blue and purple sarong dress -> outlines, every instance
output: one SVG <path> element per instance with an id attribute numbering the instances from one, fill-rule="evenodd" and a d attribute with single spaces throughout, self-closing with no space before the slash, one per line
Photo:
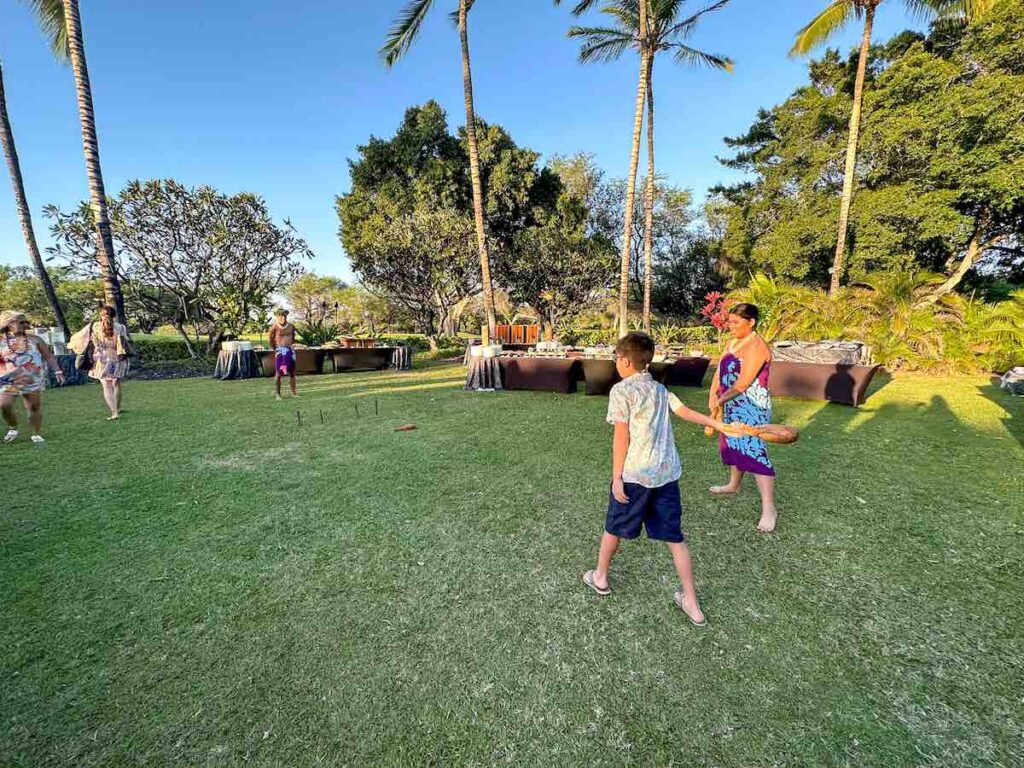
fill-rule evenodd
<path id="1" fill-rule="evenodd" d="M 727 423 L 738 422 L 752 426 L 765 425 L 771 423 L 772 403 L 768 386 L 770 362 L 766 362 L 746 391 L 724 404 L 723 422 Z M 774 476 L 775 470 L 768 456 L 765 441 L 754 436 L 732 437 L 720 435 L 720 453 L 723 464 L 736 467 L 740 471 L 761 475 Z M 721 359 L 719 366 L 719 396 L 736 384 L 741 372 L 742 360 L 730 352 L 726 352 Z"/>

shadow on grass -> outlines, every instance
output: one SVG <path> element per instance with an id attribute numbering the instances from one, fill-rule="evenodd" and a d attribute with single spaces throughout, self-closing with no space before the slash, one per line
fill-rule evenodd
<path id="1" fill-rule="evenodd" d="M 989 401 L 1001 408 L 1003 412 L 1000 416 L 1000 420 L 1008 433 L 1020 446 L 1024 448 L 1024 399 L 1016 398 L 1003 390 L 995 382 L 977 388 L 979 393 Z"/>

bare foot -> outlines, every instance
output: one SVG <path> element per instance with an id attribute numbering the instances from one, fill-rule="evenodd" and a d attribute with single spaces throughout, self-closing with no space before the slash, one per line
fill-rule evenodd
<path id="1" fill-rule="evenodd" d="M 695 597 L 691 599 L 686 599 L 683 592 L 676 592 L 674 595 L 674 602 L 687 616 L 695 626 L 702 627 L 707 624 L 706 618 L 702 611 Z"/>
<path id="2" fill-rule="evenodd" d="M 764 510 L 757 527 L 757 530 L 763 533 L 770 533 L 774 531 L 776 526 L 778 513 L 776 508 L 772 507 L 771 509 Z"/>
<path id="3" fill-rule="evenodd" d="M 710 493 L 718 495 L 727 495 L 734 494 L 739 492 L 739 487 L 728 484 L 726 485 L 713 486 L 709 488 Z"/>
<path id="4" fill-rule="evenodd" d="M 119 414 L 113 414 L 106 419 L 109 421 L 115 421 L 119 420 L 120 416 Z"/>

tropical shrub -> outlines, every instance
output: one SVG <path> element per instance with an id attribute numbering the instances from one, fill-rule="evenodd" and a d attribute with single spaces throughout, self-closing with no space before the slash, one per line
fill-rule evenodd
<path id="1" fill-rule="evenodd" d="M 310 347 L 318 347 L 335 340 L 344 333 L 340 325 L 333 324 L 325 318 L 316 318 L 307 322 L 298 324 L 296 330 L 300 343 Z"/>
<path id="2" fill-rule="evenodd" d="M 1007 301 L 991 304 L 951 293 L 936 298 L 934 289 L 945 278 L 928 272 L 895 271 L 870 275 L 857 284 L 843 289 L 832 299 L 822 290 L 787 284 L 761 274 L 753 276 L 748 286 L 729 295 L 730 302 L 745 301 L 758 305 L 761 315 L 759 331 L 768 341 L 793 340 L 810 341 L 835 340 L 862 341 L 870 347 L 874 361 L 892 370 L 917 370 L 937 372 L 968 372 L 997 371 L 1024 363 L 1024 291 L 1015 291 Z"/>

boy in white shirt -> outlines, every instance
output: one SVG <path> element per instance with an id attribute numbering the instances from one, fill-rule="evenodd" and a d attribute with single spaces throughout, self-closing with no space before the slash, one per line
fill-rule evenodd
<path id="1" fill-rule="evenodd" d="M 691 558 L 681 527 L 681 504 L 678 483 L 682 470 L 671 427 L 671 412 L 684 420 L 721 431 L 728 429 L 721 423 L 690 409 L 647 372 L 655 351 L 655 342 L 645 333 L 633 332 L 622 338 L 616 347 L 616 368 L 622 380 L 611 389 L 607 421 L 614 425 L 612 486 L 604 533 L 601 542 L 597 567 L 583 574 L 583 581 L 600 596 L 609 595 L 608 572 L 621 538 L 638 538 L 642 524 L 649 538 L 666 542 L 672 555 L 683 589 L 674 595 L 675 603 L 696 626 L 706 626 L 706 621 L 695 592 Z"/>

